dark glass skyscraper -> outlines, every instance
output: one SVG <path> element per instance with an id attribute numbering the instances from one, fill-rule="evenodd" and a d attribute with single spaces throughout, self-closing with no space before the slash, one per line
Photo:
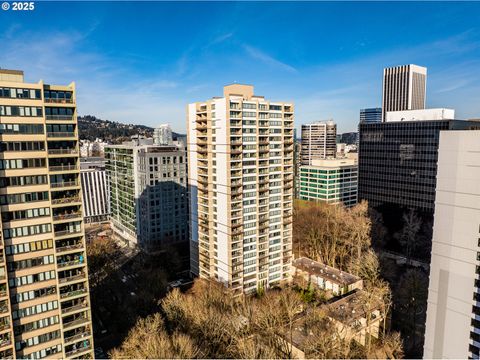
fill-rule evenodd
<path id="1" fill-rule="evenodd" d="M 480 129 L 480 122 L 456 120 L 439 120 L 437 121 L 416 121 L 369 123 L 361 123 L 359 127 L 360 131 L 359 164 L 359 199 L 368 200 L 370 205 L 374 207 L 385 204 L 389 204 L 407 208 L 411 208 L 424 212 L 433 212 L 434 208 L 437 161 L 440 131 L 447 130 L 457 130 Z"/>
<path id="2" fill-rule="evenodd" d="M 360 112 L 360 122 L 363 123 L 375 123 L 382 122 L 382 108 L 369 108 L 365 109 L 361 109 Z"/>

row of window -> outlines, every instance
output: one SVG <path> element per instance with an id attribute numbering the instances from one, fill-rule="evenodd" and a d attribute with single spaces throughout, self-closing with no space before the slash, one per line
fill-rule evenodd
<path id="1" fill-rule="evenodd" d="M 34 235 L 47 233 L 51 232 L 51 224 L 47 223 L 48 224 L 43 224 L 37 225 L 27 226 L 12 228 L 3 230 L 3 234 L 5 239 L 9 239 L 14 238 Z"/>
<path id="2" fill-rule="evenodd" d="M 51 286 L 49 287 L 43 288 L 20 293 L 13 295 L 11 299 L 13 304 L 18 303 L 24 302 L 25 301 L 29 301 L 34 299 L 51 295 L 56 294 L 56 286 Z"/>
<path id="3" fill-rule="evenodd" d="M 0 178 L 0 187 L 15 186 L 25 186 L 34 185 L 47 184 L 48 180 L 46 175 L 36 175 L 32 176 L 24 176 L 8 177 L 4 177 Z"/>
<path id="4" fill-rule="evenodd" d="M 44 158 L 31 158 L 29 159 L 14 159 L 0 160 L 0 170 L 16 169 L 31 168 L 36 168 L 45 167 L 46 165 L 46 159 Z"/>
<path id="5" fill-rule="evenodd" d="M 25 243 L 10 245 L 5 247 L 5 251 L 7 255 L 18 254 L 39 251 L 53 248 L 53 240 L 48 240 L 33 241 Z"/>
<path id="6" fill-rule="evenodd" d="M 46 255 L 42 257 L 31 258 L 23 260 L 16 261 L 12 261 L 8 262 L 8 267 L 9 271 L 13 271 L 20 270 L 33 267 L 45 265 L 49 264 L 53 264 L 55 260 L 53 255 Z"/>
<path id="7" fill-rule="evenodd" d="M 259 104 L 259 110 L 263 111 L 272 110 L 277 111 L 281 111 L 282 109 L 282 105 L 275 105 Z M 256 109 L 257 107 L 255 103 L 242 103 L 242 108 L 245 109 Z M 231 102 L 230 103 L 230 109 L 240 109 L 239 103 Z M 287 106 L 285 106 L 285 111 L 291 112 L 291 108 Z M 212 108 L 213 111 L 215 108 L 213 103 Z"/>
<path id="8" fill-rule="evenodd" d="M 41 90 L 39 89 L 28 89 L 18 88 L 0 87 L 0 97 L 5 98 L 15 98 L 36 99 L 41 99 Z"/>
<path id="9" fill-rule="evenodd" d="M 50 208 L 48 207 L 42 207 L 44 208 L 39 208 L 24 210 L 5 212 L 2 213 L 2 221 L 4 222 L 8 222 L 14 220 L 26 219 L 33 218 L 41 217 L 50 215 Z"/>
<path id="10" fill-rule="evenodd" d="M 73 108 L 62 108 L 50 107 L 46 107 L 45 109 L 45 113 L 47 116 L 52 115 L 72 116 L 73 116 L 74 110 Z"/>
<path id="11" fill-rule="evenodd" d="M 28 307 L 21 309 L 15 310 L 12 312 L 12 316 L 14 320 L 38 314 L 45 312 L 54 310 L 58 308 L 58 301 L 50 301 L 48 302 Z"/>
<path id="12" fill-rule="evenodd" d="M 61 344 L 57 345 L 51 346 L 41 350 L 30 353 L 30 354 L 25 355 L 21 356 L 26 359 L 41 359 L 54 354 L 60 353 L 62 350 Z"/>
<path id="13" fill-rule="evenodd" d="M 21 286 L 28 285 L 39 282 L 51 280 L 56 278 L 55 271 L 51 270 L 53 271 L 40 272 L 40 273 L 23 276 L 9 279 L 9 285 L 11 288 Z"/>
<path id="14" fill-rule="evenodd" d="M 43 112 L 42 107 L 19 106 L 8 106 L 0 105 L 0 116 L 9 116 L 32 117 L 41 117 L 43 116 Z"/>
<path id="15" fill-rule="evenodd" d="M 49 191 L 44 191 L 42 192 L 38 192 L 24 193 L 16 194 L 0 195 L 0 205 L 5 205 L 23 203 L 27 202 L 42 201 L 49 200 Z"/>
<path id="16" fill-rule="evenodd" d="M 45 142 L 41 141 L 32 141 L 28 142 L 0 142 L 0 152 L 9 151 L 44 151 L 45 149 Z"/>
<path id="17" fill-rule="evenodd" d="M 21 325 L 15 327 L 14 329 L 15 335 L 20 335 L 20 334 L 40 329 L 59 323 L 59 316 L 52 316 L 46 318 L 35 321 Z"/>
<path id="18" fill-rule="evenodd" d="M 43 334 L 27 339 L 15 342 L 15 347 L 17 351 L 18 351 L 28 347 L 33 346 L 53 340 L 61 337 L 61 333 L 58 329 L 57 331 L 55 331 Z"/>
<path id="19" fill-rule="evenodd" d="M 0 124 L 0 134 L 43 134 L 44 132 L 44 126 L 41 124 Z"/>

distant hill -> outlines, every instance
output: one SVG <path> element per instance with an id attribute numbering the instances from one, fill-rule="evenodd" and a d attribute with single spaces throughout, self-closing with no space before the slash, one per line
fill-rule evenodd
<path id="1" fill-rule="evenodd" d="M 148 126 L 132 124 L 125 124 L 108 120 L 103 120 L 91 115 L 78 116 L 79 135 L 81 140 L 90 140 L 92 141 L 98 138 L 102 139 L 110 143 L 120 143 L 129 140 L 132 135 L 143 135 L 150 138 L 153 134 L 153 128 Z M 185 136 L 174 132 L 172 135 L 175 140 L 179 136 Z"/>

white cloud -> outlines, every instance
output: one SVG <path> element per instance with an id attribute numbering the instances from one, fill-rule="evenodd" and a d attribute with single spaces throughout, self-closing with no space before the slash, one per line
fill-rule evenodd
<path id="1" fill-rule="evenodd" d="M 248 55 L 250 55 L 253 59 L 258 60 L 268 66 L 276 68 L 292 73 L 296 73 L 299 71 L 292 66 L 282 62 L 274 58 L 262 51 L 258 49 L 248 45 L 243 45 L 243 47 L 246 51 Z"/>

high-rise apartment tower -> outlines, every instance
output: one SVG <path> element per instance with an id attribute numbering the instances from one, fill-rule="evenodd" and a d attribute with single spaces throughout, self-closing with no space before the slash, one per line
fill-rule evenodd
<path id="1" fill-rule="evenodd" d="M 163 251 L 169 246 L 180 245 L 188 249 L 188 214 L 186 153 L 183 144 L 161 145 L 153 145 L 155 139 L 138 139 L 118 145 L 109 145 L 105 147 L 107 180 L 107 185 L 110 190 L 110 220 L 114 234 L 133 247 L 137 245 L 147 251 Z"/>
<path id="2" fill-rule="evenodd" d="M 191 271 L 203 278 L 213 278 L 228 285 L 238 292 L 252 292 L 259 288 L 266 288 L 289 278 L 292 252 L 293 171 L 294 139 L 293 118 L 294 108 L 292 103 L 274 102 L 254 94 L 253 86 L 235 84 L 224 87 L 224 96 L 188 105 L 187 131 L 188 139 L 191 240 Z"/>
<path id="3" fill-rule="evenodd" d="M 387 112 L 391 111 L 414 110 L 425 109 L 426 99 L 426 86 L 427 68 L 411 64 L 409 65 L 398 66 L 384 69 L 383 82 L 383 98 L 382 107 L 383 113 L 382 118 L 385 122 Z"/>
<path id="4" fill-rule="evenodd" d="M 336 124 L 332 121 L 324 121 L 315 123 L 302 125 L 301 134 L 301 161 L 302 165 L 311 165 L 313 160 L 319 160 L 331 158 L 336 158 L 336 136 L 337 138 Z"/>
<path id="5" fill-rule="evenodd" d="M 0 318 L 0 358 L 15 358 L 36 359 L 48 357 L 73 358 L 93 358 L 93 342 L 83 219 L 79 162 L 78 131 L 76 112 L 75 85 L 61 86 L 24 82 L 22 71 L 0 70 L 0 207 L 1 217 Z"/>
<path id="6" fill-rule="evenodd" d="M 425 359 L 437 358 L 452 359 L 478 359 L 480 355 L 480 195 L 480 131 L 442 131 L 440 135 L 433 235 L 432 254 L 429 285 L 425 341 L 423 355 Z"/>

